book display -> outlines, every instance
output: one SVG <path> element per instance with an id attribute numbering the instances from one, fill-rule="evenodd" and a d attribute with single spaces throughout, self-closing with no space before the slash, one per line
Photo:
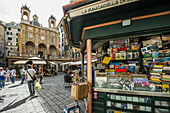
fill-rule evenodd
<path id="1" fill-rule="evenodd" d="M 96 64 L 98 68 L 95 75 L 95 79 L 94 86 L 96 90 L 95 94 L 97 94 L 93 99 L 94 105 L 100 106 L 100 104 L 106 106 L 103 112 L 110 113 L 170 113 L 170 102 L 169 104 L 170 99 L 162 96 L 161 93 L 166 94 L 170 97 L 170 54 L 170 35 L 160 35 L 158 36 L 153 36 L 134 38 L 113 40 L 106 43 L 110 45 L 106 47 L 102 46 L 96 51 L 98 56 L 98 61 Z M 100 90 L 105 91 L 104 93 L 100 92 Z M 159 96 L 156 96 L 156 93 L 159 93 Z"/>
<path id="2" fill-rule="evenodd" d="M 113 40 L 106 42 L 104 42 L 102 46 L 98 48 L 97 47 L 96 54 L 98 59 L 98 63 L 96 63 L 97 70 L 99 70 L 95 77 L 95 87 L 102 88 L 118 89 L 123 90 L 128 90 L 147 91 L 160 92 L 169 93 L 170 75 L 170 39 L 169 41 L 170 36 L 169 34 L 159 35 L 143 37 L 132 38 L 122 39 Z"/>

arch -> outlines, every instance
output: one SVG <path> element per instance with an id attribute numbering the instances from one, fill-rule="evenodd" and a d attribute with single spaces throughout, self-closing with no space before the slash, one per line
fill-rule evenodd
<path id="1" fill-rule="evenodd" d="M 28 12 L 23 12 L 23 19 L 25 20 L 29 20 L 29 17 Z"/>
<path id="2" fill-rule="evenodd" d="M 41 58 L 47 53 L 47 48 L 45 44 L 41 43 L 38 45 L 38 54 L 39 54 Z"/>
<path id="3" fill-rule="evenodd" d="M 35 54 L 35 44 L 31 41 L 29 41 L 25 43 L 26 53 L 31 54 Z"/>
<path id="4" fill-rule="evenodd" d="M 57 56 L 57 49 L 54 45 L 50 45 L 49 49 L 50 55 L 54 57 L 55 56 Z"/>

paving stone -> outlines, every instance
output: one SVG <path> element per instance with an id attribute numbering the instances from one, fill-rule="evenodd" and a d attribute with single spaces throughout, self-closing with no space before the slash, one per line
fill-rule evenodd
<path id="1" fill-rule="evenodd" d="M 58 112 L 56 113 L 60 113 L 60 112 L 62 109 L 58 106 L 56 105 L 51 107 L 56 111 Z"/>
<path id="2" fill-rule="evenodd" d="M 42 106 L 37 107 L 35 108 L 36 112 L 40 112 L 45 110 L 44 109 Z"/>
<path id="3" fill-rule="evenodd" d="M 25 110 L 29 113 L 35 112 L 37 111 L 33 108 L 29 108 Z"/>
<path id="4" fill-rule="evenodd" d="M 56 104 L 59 105 L 63 104 L 63 103 L 59 101 L 55 101 Z"/>
<path id="5" fill-rule="evenodd" d="M 57 104 L 52 101 L 50 101 L 48 103 L 52 106 Z"/>
<path id="6" fill-rule="evenodd" d="M 48 112 L 46 113 L 57 113 L 57 112 L 53 110 Z"/>
<path id="7" fill-rule="evenodd" d="M 33 98 L 30 100 L 29 100 L 30 98 L 23 103 L 25 104 L 20 105 L 15 108 L 9 110 L 3 113 L 11 113 L 22 112 L 26 111 L 28 113 L 46 113 L 44 112 L 51 113 L 63 113 L 62 109 L 63 110 L 65 103 L 66 105 L 74 102 L 74 101 L 71 96 L 70 92 L 71 92 L 70 88 L 64 88 L 63 85 L 63 81 L 64 81 L 63 77 L 64 73 L 63 75 L 59 75 L 55 77 L 44 77 L 43 79 L 42 90 L 36 91 L 36 95 L 39 97 Z M 16 87 L 17 88 L 5 88 L 4 92 L 0 92 L 0 95 L 6 95 L 8 98 L 10 94 L 10 98 L 6 99 L 5 100 L 3 104 L 0 103 L 0 108 L 2 108 L 8 105 L 9 105 L 9 103 L 13 101 L 17 98 L 16 102 L 28 97 L 29 96 L 29 92 L 27 84 L 24 84 L 24 85 Z M 12 84 L 6 87 L 14 86 L 14 84 Z M 84 105 L 83 102 L 79 102 L 80 104 Z M 19 109 L 23 109 L 25 111 L 23 111 Z M 20 82 L 21 81 L 17 82 L 20 83 Z M 15 94 L 17 95 L 14 95 Z"/>
<path id="8" fill-rule="evenodd" d="M 37 112 L 40 113 L 48 113 L 45 111 L 40 111 L 42 112 Z"/>
<path id="9" fill-rule="evenodd" d="M 26 113 L 28 112 L 22 109 L 18 109 L 20 110 L 15 110 L 14 113 Z"/>
<path id="10" fill-rule="evenodd" d="M 33 106 L 36 108 L 37 107 L 43 106 L 41 104 L 37 104 Z"/>

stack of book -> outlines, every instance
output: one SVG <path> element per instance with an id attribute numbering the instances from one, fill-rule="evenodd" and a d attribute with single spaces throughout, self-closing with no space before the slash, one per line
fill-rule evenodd
<path id="1" fill-rule="evenodd" d="M 154 64 L 153 69 L 150 74 L 150 82 L 157 83 L 158 83 L 158 84 L 162 82 L 161 80 L 161 76 L 163 68 L 163 65 L 155 65 Z"/>
<path id="2" fill-rule="evenodd" d="M 165 66 L 163 67 L 162 76 L 162 83 L 165 84 L 170 84 L 170 66 Z"/>

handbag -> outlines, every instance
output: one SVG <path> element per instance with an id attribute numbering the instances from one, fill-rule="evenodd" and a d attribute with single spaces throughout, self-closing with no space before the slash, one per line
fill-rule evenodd
<path id="1" fill-rule="evenodd" d="M 36 90 L 41 90 L 41 86 L 38 81 L 37 83 L 36 81 L 35 88 L 36 86 Z"/>
<path id="2" fill-rule="evenodd" d="M 37 80 L 36 79 L 34 75 L 33 78 L 30 73 L 29 73 L 27 69 L 27 73 L 29 74 L 33 81 Z"/>

